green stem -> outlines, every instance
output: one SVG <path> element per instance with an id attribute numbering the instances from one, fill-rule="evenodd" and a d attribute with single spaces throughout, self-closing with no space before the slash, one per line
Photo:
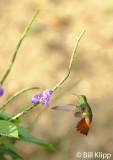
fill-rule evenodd
<path id="1" fill-rule="evenodd" d="M 84 79 L 82 77 L 81 79 L 77 81 L 64 90 L 55 97 L 50 103 L 50 105 L 54 103 L 55 102 L 65 94 L 70 91 Z M 47 109 L 47 107 L 44 108 L 40 111 L 35 119 L 28 127 L 29 128 L 30 128 L 37 122 L 40 117 Z"/>
<path id="2" fill-rule="evenodd" d="M 14 53 L 10 64 L 8 69 L 7 69 L 5 74 L 4 74 L 3 78 L 0 83 L 0 86 L 2 86 L 5 80 L 9 73 L 10 72 L 15 60 L 17 54 L 22 42 L 24 39 L 32 24 L 38 13 L 39 9 L 37 9 L 34 15 L 29 22 L 26 28 L 25 29 L 25 30 L 22 35 L 18 43 Z"/>
<path id="3" fill-rule="evenodd" d="M 71 71 L 72 66 L 72 62 L 73 62 L 76 50 L 78 45 L 81 38 L 85 32 L 85 30 L 83 30 L 79 37 L 77 41 L 73 52 L 71 58 L 69 66 L 68 72 L 64 79 L 58 83 L 55 87 L 52 88 L 52 92 L 54 92 L 69 76 Z M 32 105 L 23 111 L 19 113 L 10 119 L 8 120 L 10 121 L 14 120 L 20 117 L 25 114 L 29 111 L 33 109 L 35 106 L 43 101 L 44 97 L 42 97 L 38 102 Z"/>
<path id="4" fill-rule="evenodd" d="M 12 121 L 16 119 L 25 114 L 30 110 L 36 106 L 36 103 L 32 105 L 26 109 L 22 112 L 21 112 L 14 116 L 10 119 L 8 120 L 11 121 Z"/>
<path id="5" fill-rule="evenodd" d="M 50 104 L 53 104 L 55 102 L 65 94 L 70 91 L 84 79 L 82 78 L 80 79 L 74 83 L 64 90 L 58 94 L 55 98 L 51 100 Z"/>
<path id="6" fill-rule="evenodd" d="M 71 71 L 72 65 L 74 59 L 75 53 L 77 49 L 79 42 L 85 32 L 85 28 L 80 35 L 77 41 L 74 49 L 70 60 L 69 68 L 67 74 L 56 86 L 52 88 L 52 92 L 56 90 L 69 76 Z"/>
<path id="7" fill-rule="evenodd" d="M 4 104 L 0 107 L 0 111 L 2 109 L 11 101 L 16 97 L 25 92 L 32 89 L 39 89 L 39 87 L 30 87 L 23 89 L 19 91 L 12 96 L 8 99 L 6 100 Z"/>
<path id="8" fill-rule="evenodd" d="M 25 114 L 29 111 L 31 110 L 36 106 L 43 101 L 44 98 L 42 97 L 37 103 L 33 104 L 29 107 L 23 111 L 14 116 L 10 119 L 8 120 L 11 121 L 12 121 L 20 117 Z"/>

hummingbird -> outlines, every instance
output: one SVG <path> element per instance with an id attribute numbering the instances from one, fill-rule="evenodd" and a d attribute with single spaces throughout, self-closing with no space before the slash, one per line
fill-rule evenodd
<path id="1" fill-rule="evenodd" d="M 77 117 L 82 118 L 78 123 L 76 127 L 78 131 L 81 131 L 79 132 L 87 136 L 88 134 L 89 129 L 90 127 L 90 123 L 91 125 L 93 114 L 92 116 L 92 111 L 87 101 L 86 96 L 82 95 L 79 95 L 72 93 L 73 94 L 77 96 L 78 96 L 80 103 L 78 104 L 67 104 L 56 106 L 50 109 L 64 111 L 70 112 L 68 111 L 75 111 L 74 116 Z"/>

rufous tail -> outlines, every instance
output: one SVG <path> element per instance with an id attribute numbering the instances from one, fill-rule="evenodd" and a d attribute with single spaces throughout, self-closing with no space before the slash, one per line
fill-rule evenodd
<path id="1" fill-rule="evenodd" d="M 87 136 L 88 134 L 89 128 L 90 126 L 90 122 L 88 118 L 82 118 L 79 122 L 76 127 L 78 131 L 79 131 L 85 135 Z"/>

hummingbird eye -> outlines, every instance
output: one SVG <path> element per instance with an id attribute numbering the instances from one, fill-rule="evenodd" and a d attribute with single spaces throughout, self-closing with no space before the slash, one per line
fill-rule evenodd
<path id="1" fill-rule="evenodd" d="M 87 100 L 85 96 L 83 96 L 85 100 Z"/>
<path id="2" fill-rule="evenodd" d="M 79 95 L 80 100 L 83 101 L 87 102 L 86 96 L 82 95 Z"/>

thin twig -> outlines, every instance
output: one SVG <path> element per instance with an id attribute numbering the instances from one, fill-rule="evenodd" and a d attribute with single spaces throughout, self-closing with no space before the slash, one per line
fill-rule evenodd
<path id="1" fill-rule="evenodd" d="M 12 96 L 8 99 L 6 100 L 2 106 L 0 106 L 0 110 L 4 108 L 8 103 L 21 94 L 29 90 L 34 89 L 39 89 L 39 87 L 30 87 L 23 89 L 19 91 Z"/>
<path id="2" fill-rule="evenodd" d="M 10 72 L 15 60 L 17 54 L 22 42 L 24 39 L 31 26 L 39 11 L 39 9 L 37 9 L 34 15 L 29 22 L 26 28 L 25 29 L 25 30 L 22 35 L 18 43 L 14 53 L 10 64 L 8 69 L 6 71 L 3 77 L 3 78 L 0 83 L 0 86 L 2 86 L 5 80 L 9 73 Z"/>

